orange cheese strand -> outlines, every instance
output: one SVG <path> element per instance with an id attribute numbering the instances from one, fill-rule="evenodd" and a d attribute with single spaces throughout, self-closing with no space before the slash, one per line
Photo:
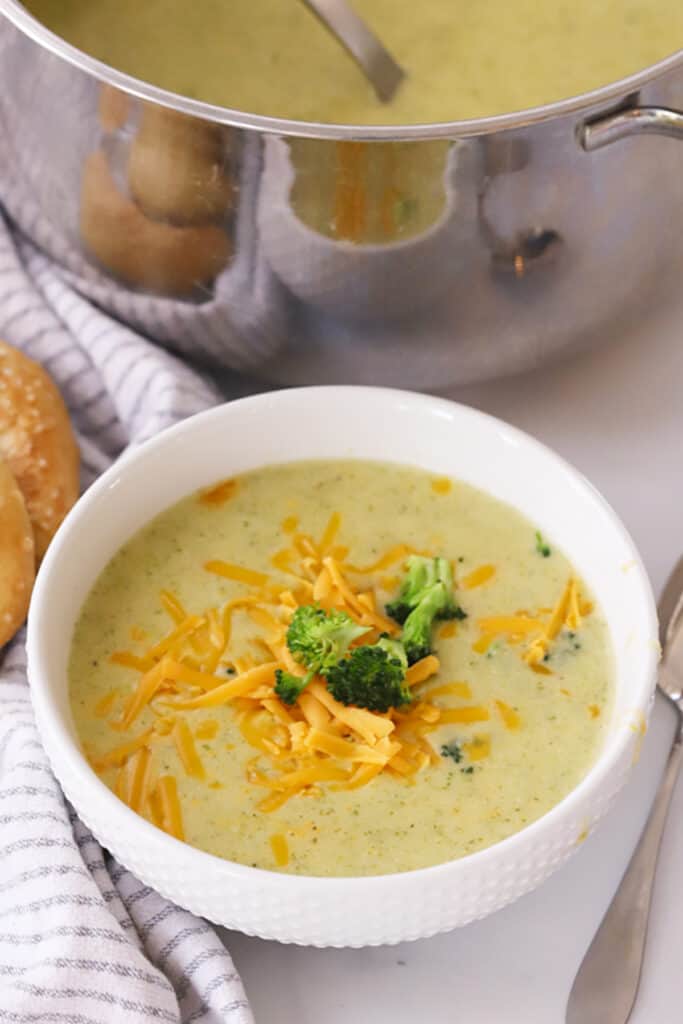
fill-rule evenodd
<path id="1" fill-rule="evenodd" d="M 408 545 L 404 544 L 398 544 L 391 548 L 383 555 L 373 563 L 364 567 L 359 567 L 348 564 L 344 567 L 350 572 L 361 575 L 369 575 L 383 570 L 397 563 L 406 559 L 409 554 L 418 553 Z"/>
<path id="2" fill-rule="evenodd" d="M 282 634 L 283 628 L 282 623 L 264 608 L 255 605 L 247 608 L 247 614 L 256 624 L 277 634 Z"/>
<path id="3" fill-rule="evenodd" d="M 160 601 L 164 609 L 177 625 L 189 617 L 182 604 L 175 594 L 165 589 L 160 592 Z"/>
<path id="4" fill-rule="evenodd" d="M 579 629 L 582 623 L 582 619 L 578 587 L 576 581 L 572 578 L 568 604 L 568 608 L 566 618 L 566 625 L 571 630 L 575 630 Z"/>
<path id="5" fill-rule="evenodd" d="M 288 547 L 277 552 L 269 558 L 273 567 L 284 573 L 293 573 L 293 568 L 292 563 L 297 554 Z"/>
<path id="6" fill-rule="evenodd" d="M 94 762 L 95 770 L 102 770 L 111 767 L 120 766 L 126 761 L 138 750 L 143 747 L 148 743 L 153 732 L 153 728 L 151 727 L 146 729 L 141 733 L 113 749 Z"/>
<path id="7" fill-rule="evenodd" d="M 303 692 L 298 699 L 298 704 L 306 720 L 312 727 L 324 730 L 331 719 L 331 714 L 317 698 L 309 692 Z"/>
<path id="8" fill-rule="evenodd" d="M 267 582 L 269 577 L 266 573 L 260 572 L 220 560 L 211 560 L 205 563 L 204 567 L 207 571 L 227 579 L 253 586 L 262 586 Z"/>
<path id="9" fill-rule="evenodd" d="M 146 657 L 156 660 L 160 658 L 178 641 L 188 636 L 205 624 L 205 617 L 194 615 L 189 615 L 184 621 L 178 624 L 176 628 L 169 633 L 160 641 L 146 652 Z"/>
<path id="10" fill-rule="evenodd" d="M 438 696 L 452 695 L 464 699 L 471 699 L 472 695 L 471 688 L 469 684 L 465 682 L 452 682 L 431 688 L 422 695 L 431 699 Z"/>
<path id="11" fill-rule="evenodd" d="M 531 670 L 537 674 L 541 675 L 550 676 L 554 674 L 552 670 L 545 665 L 541 663 L 531 663 L 530 666 Z"/>
<path id="12" fill-rule="evenodd" d="M 208 691 L 214 690 L 221 686 L 225 683 L 225 677 L 218 676 L 212 673 L 208 673 L 201 670 L 193 669 L 182 663 L 168 658 L 166 670 L 166 678 L 176 681 L 187 683 L 188 685 L 201 687 L 203 690 Z"/>
<path id="13" fill-rule="evenodd" d="M 496 571 L 495 566 L 487 564 L 479 567 L 463 578 L 460 585 L 465 589 L 473 589 L 483 585 L 493 578 Z"/>
<path id="14" fill-rule="evenodd" d="M 104 718 L 111 712 L 118 697 L 118 691 L 112 690 L 97 702 L 94 708 L 94 715 L 99 718 Z"/>
<path id="15" fill-rule="evenodd" d="M 316 563 L 319 558 L 319 553 L 318 548 L 313 538 L 306 534 L 302 533 L 298 533 L 293 536 L 293 543 L 299 554 L 305 558 L 310 558 Z"/>
<path id="16" fill-rule="evenodd" d="M 191 731 L 185 719 L 180 718 L 176 720 L 171 734 L 179 756 L 188 775 L 195 778 L 204 779 L 206 774 L 196 749 Z"/>
<path id="17" fill-rule="evenodd" d="M 348 781 L 350 774 L 344 769 L 327 759 L 317 761 L 300 769 L 282 775 L 274 782 L 277 788 L 283 790 L 299 790 L 304 787 L 323 781 Z"/>
<path id="18" fill-rule="evenodd" d="M 146 673 L 139 682 L 137 690 L 132 696 L 123 715 L 122 723 L 125 728 L 129 727 L 135 719 L 156 693 L 166 677 L 166 672 L 169 664 L 166 658 L 161 661 Z"/>
<path id="19" fill-rule="evenodd" d="M 466 706 L 458 708 L 442 710 L 439 720 L 440 724 L 466 724 L 489 720 L 490 714 L 487 708 L 480 706 Z"/>
<path id="20" fill-rule="evenodd" d="M 248 669 L 233 679 L 197 697 L 182 701 L 173 701 L 172 705 L 174 709 L 183 710 L 188 710 L 205 707 L 216 707 L 226 703 L 234 698 L 242 696 L 249 693 L 265 683 L 273 682 L 275 671 L 279 666 L 279 662 L 271 662 Z"/>
<path id="21" fill-rule="evenodd" d="M 464 744 L 463 749 L 466 755 L 470 761 L 482 760 L 490 755 L 491 745 L 490 737 L 476 736 L 469 742 Z"/>
<path id="22" fill-rule="evenodd" d="M 146 657 L 139 657 L 127 651 L 115 651 L 109 658 L 110 663 L 124 667 L 130 668 L 140 672 L 146 672 L 154 666 L 153 659 Z"/>
<path id="23" fill-rule="evenodd" d="M 264 813 L 271 813 L 277 810 L 281 807 L 293 796 L 300 792 L 299 788 L 271 793 L 257 804 L 257 809 Z"/>
<path id="24" fill-rule="evenodd" d="M 495 703 L 497 707 L 506 728 L 510 730 L 518 730 L 521 725 L 521 718 L 518 712 L 508 704 L 500 700 L 496 700 Z"/>
<path id="25" fill-rule="evenodd" d="M 278 833 L 270 836 L 270 845 L 272 850 L 276 865 L 280 867 L 286 866 L 289 861 L 289 850 L 287 840 L 283 834 Z"/>
<path id="26" fill-rule="evenodd" d="M 336 537 L 341 525 L 341 515 L 337 512 L 333 512 L 326 526 L 320 541 L 319 546 L 320 551 L 324 553 L 330 551 L 334 543 Z"/>
<path id="27" fill-rule="evenodd" d="M 200 492 L 198 500 L 200 504 L 208 506 L 220 506 L 229 500 L 236 494 L 239 485 L 236 479 L 229 478 L 207 489 Z"/>
<path id="28" fill-rule="evenodd" d="M 575 585 L 573 579 L 570 578 L 557 605 L 554 609 L 549 623 L 546 630 L 547 637 L 551 640 L 555 638 L 564 624 L 568 609 L 570 598 Z"/>
<path id="29" fill-rule="evenodd" d="M 140 813 L 147 798 L 147 791 L 148 781 L 151 769 L 151 757 L 149 749 L 141 748 L 131 757 L 126 766 L 127 786 L 125 801 L 132 810 Z"/>
<path id="30" fill-rule="evenodd" d="M 477 625 L 481 632 L 485 634 L 531 634 L 543 629 L 543 623 L 538 619 L 521 615 L 510 615 L 508 616 L 495 616 L 479 619 Z"/>
<path id="31" fill-rule="evenodd" d="M 574 583 L 570 577 L 560 598 L 552 612 L 550 619 L 542 634 L 532 641 L 524 651 L 523 659 L 530 664 L 534 664 L 543 660 L 550 644 L 556 637 L 564 625 L 568 610 L 570 598 Z"/>
<path id="32" fill-rule="evenodd" d="M 382 764 L 361 764 L 347 781 L 340 784 L 338 788 L 344 790 L 354 790 L 363 787 L 368 784 L 381 773 L 384 767 Z"/>
<path id="33" fill-rule="evenodd" d="M 496 634 L 483 634 L 479 639 L 472 644 L 472 649 L 477 653 L 484 654 L 494 642 L 496 638 Z"/>
<path id="34" fill-rule="evenodd" d="M 406 682 L 408 686 L 414 686 L 424 681 L 439 671 L 440 665 L 438 658 L 433 655 L 429 655 L 415 663 L 406 671 Z"/>
<path id="35" fill-rule="evenodd" d="M 332 716 L 347 725 L 370 744 L 375 743 L 380 737 L 389 735 L 395 728 L 394 723 L 385 717 L 368 711 L 364 709 L 346 706 L 335 700 L 327 690 L 317 679 L 309 684 L 308 691 L 331 712 Z"/>
<path id="36" fill-rule="evenodd" d="M 163 829 L 179 840 L 184 840 L 184 834 L 180 804 L 178 799 L 177 784 L 175 778 L 169 775 L 165 775 L 160 777 L 157 783 L 157 790 L 161 812 Z"/>

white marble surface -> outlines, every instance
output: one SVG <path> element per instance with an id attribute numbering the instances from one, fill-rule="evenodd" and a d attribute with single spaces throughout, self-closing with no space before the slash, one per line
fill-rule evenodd
<path id="1" fill-rule="evenodd" d="M 361 950 L 317 950 L 283 946 L 233 934 L 226 937 L 253 1004 L 257 1024 L 453 1024 L 561 1024 L 572 979 L 627 862 L 651 802 L 673 727 L 672 716 L 663 704 L 658 704 L 640 761 L 615 810 L 569 864 L 541 888 L 493 917 L 447 935 L 400 946 Z M 605 347 L 536 373 L 454 393 L 455 397 L 502 417 L 542 438 L 584 471 L 620 513 L 640 549 L 658 592 L 683 547 L 683 320 L 662 312 L 646 334 L 627 336 Z M 660 859 L 643 980 L 631 1024 L 678 1024 L 683 1018 L 681 970 L 683 943 L 683 888 L 678 875 L 683 862 L 683 782 L 676 793 Z"/>

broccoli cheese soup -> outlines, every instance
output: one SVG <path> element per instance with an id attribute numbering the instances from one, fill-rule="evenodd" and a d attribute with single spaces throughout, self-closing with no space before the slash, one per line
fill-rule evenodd
<path id="1" fill-rule="evenodd" d="M 516 0 L 487 0 L 483 3 L 430 0 L 411 4 L 388 0 L 356 0 L 354 5 L 405 68 L 408 76 L 390 105 L 380 104 L 353 61 L 300 0 L 196 0 L 192 3 L 175 0 L 28 0 L 26 6 L 47 26 L 84 51 L 125 72 L 184 95 L 254 113 L 305 120 L 365 124 L 395 124 L 446 121 L 499 114 L 552 102 L 607 84 L 663 58 L 683 46 L 683 5 L 673 0 Z"/>
<path id="2" fill-rule="evenodd" d="M 610 714 L 613 670 L 607 626 L 588 589 L 560 550 L 514 509 L 463 483 L 412 468 L 358 461 L 311 461 L 269 467 L 218 483 L 165 511 L 125 544 L 103 571 L 83 606 L 74 634 L 69 668 L 71 707 L 83 750 L 101 779 L 135 811 L 169 833 L 217 856 L 267 869 L 318 876 L 368 875 L 411 870 L 458 858 L 504 839 L 544 814 L 578 784 L 596 758 Z"/>

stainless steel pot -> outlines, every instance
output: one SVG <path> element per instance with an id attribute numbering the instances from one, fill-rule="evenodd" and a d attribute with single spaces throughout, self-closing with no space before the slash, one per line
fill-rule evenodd
<path id="1" fill-rule="evenodd" d="M 683 151 L 672 139 L 683 141 L 683 52 L 602 90 L 524 113 L 466 122 L 398 128 L 357 128 L 288 122 L 217 108 L 165 92 L 110 69 L 51 35 L 14 0 L 0 0 L 1 192 L 6 209 L 28 237 L 57 261 L 78 288 L 116 316 L 180 351 L 282 382 L 338 381 L 381 383 L 433 389 L 529 367 L 572 345 L 589 343 L 678 296 L 683 262 Z"/>

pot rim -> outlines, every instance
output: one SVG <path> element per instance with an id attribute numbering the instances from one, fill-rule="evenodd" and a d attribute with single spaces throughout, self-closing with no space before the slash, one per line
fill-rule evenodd
<path id="1" fill-rule="evenodd" d="M 515 112 L 467 120 L 396 126 L 329 124 L 270 117 L 206 103 L 153 85 L 122 72 L 88 55 L 48 29 L 17 0 L 0 0 L 0 12 L 25 35 L 48 51 L 93 77 L 138 98 L 208 121 L 243 129 L 284 136 L 333 140 L 386 141 L 413 141 L 442 138 L 460 138 L 531 126 L 558 117 L 587 111 L 599 104 L 622 101 L 642 86 L 676 68 L 683 67 L 683 49 L 679 49 L 666 58 L 626 77 L 593 90 L 556 102 Z"/>

